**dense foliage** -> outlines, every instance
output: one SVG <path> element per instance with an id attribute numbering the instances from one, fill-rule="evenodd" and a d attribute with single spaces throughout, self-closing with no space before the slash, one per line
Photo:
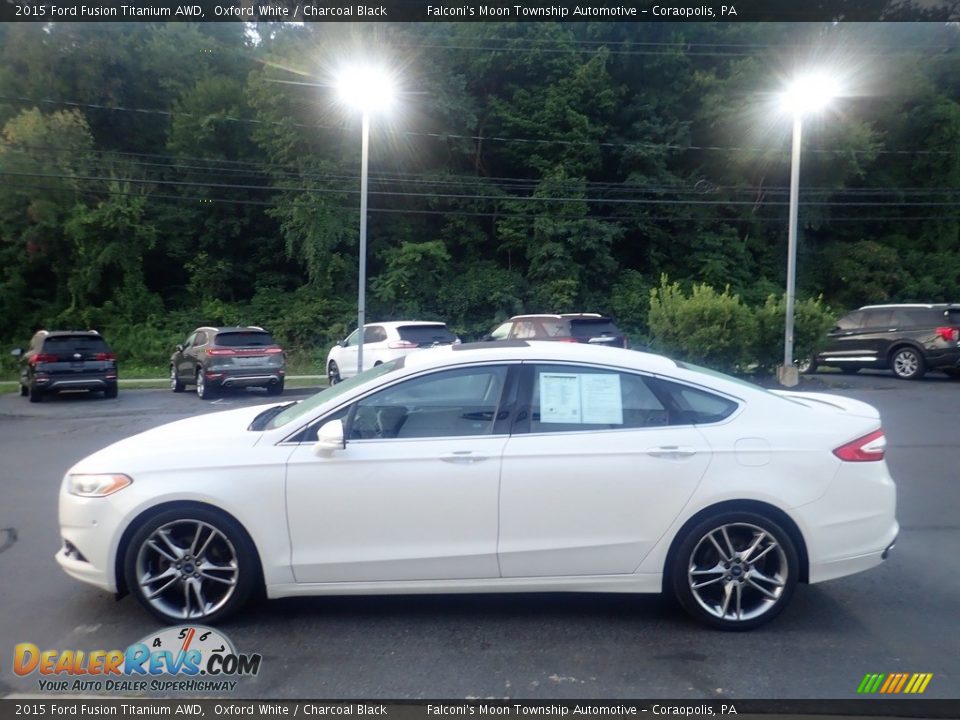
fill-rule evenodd
<path id="1" fill-rule="evenodd" d="M 403 90 L 396 113 L 372 119 L 368 319 L 438 318 L 469 338 L 520 311 L 608 311 L 635 337 L 650 336 L 651 289 L 704 302 L 702 323 L 750 324 L 764 347 L 752 346 L 753 362 L 769 364 L 764 343 L 782 344 L 774 317 L 785 280 L 790 120 L 775 110 L 774 94 L 800 66 L 828 63 L 842 71 L 850 95 L 804 127 L 800 224 L 799 294 L 838 309 L 867 302 L 960 300 L 960 68 L 957 26 L 928 23 L 859 25 L 605 23 L 343 24 L 54 24 L 0 25 L 0 339 L 20 346 L 36 327 L 98 327 L 129 362 L 161 363 L 173 344 L 199 323 L 254 323 L 270 327 L 290 348 L 321 349 L 356 322 L 360 119 L 335 103 L 329 74 L 343 58 L 377 55 L 397 70 Z M 741 364 L 747 344 L 717 348 L 718 363 Z M 678 284 L 659 286 L 662 273 Z"/>

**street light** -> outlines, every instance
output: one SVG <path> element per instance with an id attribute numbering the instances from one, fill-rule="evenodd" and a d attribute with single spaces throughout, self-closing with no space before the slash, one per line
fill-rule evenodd
<path id="1" fill-rule="evenodd" d="M 336 85 L 340 99 L 346 104 L 362 111 L 361 186 L 360 199 L 359 263 L 358 316 L 358 345 L 357 370 L 358 374 L 363 371 L 363 348 L 364 342 L 367 228 L 368 166 L 370 114 L 388 109 L 393 102 L 394 90 L 392 79 L 388 73 L 382 69 L 371 65 L 359 65 L 344 68 L 337 76 Z"/>
<path id="2" fill-rule="evenodd" d="M 822 110 L 837 93 L 836 82 L 824 75 L 810 75 L 798 79 L 791 84 L 781 98 L 782 108 L 793 115 L 792 153 L 789 204 L 788 251 L 784 360 L 780 375 L 780 383 L 794 387 L 799 381 L 793 361 L 794 349 L 794 322 L 795 300 L 798 209 L 800 156 L 803 116 Z"/>

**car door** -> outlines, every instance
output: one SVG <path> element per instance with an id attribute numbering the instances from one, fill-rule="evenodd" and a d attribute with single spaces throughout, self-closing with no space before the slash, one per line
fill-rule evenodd
<path id="1" fill-rule="evenodd" d="M 673 522 L 698 485 L 710 461 L 711 448 L 687 411 L 667 397 L 655 377 L 590 366 L 526 364 L 522 376 L 517 423 L 504 451 L 501 477 L 499 559 L 503 577 L 576 576 L 632 573 Z"/>
<path id="2" fill-rule="evenodd" d="M 344 340 L 337 358 L 337 362 L 341 378 L 353 377 L 357 374 L 358 352 L 358 340 L 359 334 L 356 329 Z"/>
<path id="3" fill-rule="evenodd" d="M 387 349 L 388 343 L 387 331 L 382 326 L 371 326 L 365 328 L 364 334 L 363 365 L 366 370 L 387 359 L 385 354 Z"/>
<path id="4" fill-rule="evenodd" d="M 183 343 L 182 350 L 176 354 L 175 361 L 178 377 L 183 381 L 193 383 L 195 374 L 194 369 L 196 366 L 189 353 L 196 340 L 198 334 L 195 330 Z"/>
<path id="5" fill-rule="evenodd" d="M 332 418 L 321 418 L 307 432 L 290 457 L 287 472 L 287 510 L 292 549 L 291 562 L 297 583 L 401 581 L 486 578 L 499 576 L 496 554 L 500 465 L 508 430 L 501 401 L 510 366 L 494 364 L 431 372 L 396 384 L 361 398 L 332 416 L 345 424 L 346 447 L 325 457 L 314 454 L 313 441 L 317 427 Z"/>

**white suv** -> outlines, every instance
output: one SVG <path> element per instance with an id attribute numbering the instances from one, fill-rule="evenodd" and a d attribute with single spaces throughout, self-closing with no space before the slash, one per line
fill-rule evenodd
<path id="1" fill-rule="evenodd" d="M 364 325 L 363 358 L 363 371 L 385 362 L 403 356 L 420 349 L 460 343 L 459 339 L 441 322 L 417 321 L 395 321 L 380 323 L 372 323 Z M 357 374 L 358 360 L 358 331 L 356 330 L 330 350 L 326 364 L 328 378 L 331 385 Z"/>

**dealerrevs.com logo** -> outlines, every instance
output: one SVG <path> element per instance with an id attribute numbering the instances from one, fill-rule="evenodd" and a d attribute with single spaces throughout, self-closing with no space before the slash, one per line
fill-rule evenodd
<path id="1" fill-rule="evenodd" d="M 42 650 L 34 643 L 20 643 L 15 646 L 13 668 L 15 675 L 22 677 L 37 674 L 39 690 L 45 692 L 141 692 L 150 691 L 173 692 L 233 691 L 239 681 L 233 678 L 255 676 L 259 673 L 262 656 L 258 654 L 240 654 L 224 634 L 212 628 L 191 625 L 166 629 L 147 636 L 123 650 Z"/>

